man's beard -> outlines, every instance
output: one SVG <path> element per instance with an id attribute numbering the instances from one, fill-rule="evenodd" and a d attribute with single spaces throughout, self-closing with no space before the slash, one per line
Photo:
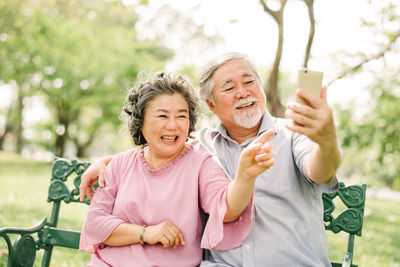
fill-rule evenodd
<path id="1" fill-rule="evenodd" d="M 257 104 L 257 99 L 252 97 L 248 97 L 247 99 L 241 101 L 235 105 L 234 110 L 234 121 L 240 126 L 249 129 L 254 127 L 259 123 L 261 119 L 263 114 L 261 110 Z M 237 110 L 236 107 L 240 105 L 251 102 L 254 101 L 253 107 L 249 109 L 243 110 Z"/>

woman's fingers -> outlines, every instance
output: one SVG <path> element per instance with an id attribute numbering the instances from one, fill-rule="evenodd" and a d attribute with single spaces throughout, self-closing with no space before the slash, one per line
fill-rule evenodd
<path id="1" fill-rule="evenodd" d="M 182 233 L 179 231 L 179 237 L 181 245 L 185 246 L 185 244 L 186 244 Z"/>
<path id="2" fill-rule="evenodd" d="M 165 248 L 169 247 L 173 247 L 176 248 L 180 244 L 185 245 L 185 241 L 181 232 L 175 225 L 168 221 L 166 221 L 158 225 L 159 230 L 159 241 L 163 246 Z"/>
<path id="3" fill-rule="evenodd" d="M 170 242 L 168 238 L 165 234 L 164 234 L 160 236 L 160 241 L 164 248 L 166 248 L 170 246 L 170 244 L 169 246 Z"/>
<path id="4" fill-rule="evenodd" d="M 171 228 L 167 231 L 169 231 L 169 235 L 171 239 L 170 240 L 170 245 L 174 247 L 175 248 L 179 245 L 180 241 L 180 240 L 178 232 L 180 232 L 176 229 Z"/>

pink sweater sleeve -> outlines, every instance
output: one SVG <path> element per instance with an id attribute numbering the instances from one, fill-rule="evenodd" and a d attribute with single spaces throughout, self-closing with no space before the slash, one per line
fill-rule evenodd
<path id="1" fill-rule="evenodd" d="M 114 171 L 117 164 L 114 160 L 106 167 L 105 180 L 106 187 L 102 188 L 98 187 L 92 200 L 83 226 L 81 234 L 79 249 L 92 253 L 102 246 L 102 242 L 107 239 L 114 229 L 120 224 L 124 222 L 123 220 L 111 214 L 112 213 L 118 188 L 117 177 Z"/>
<path id="2" fill-rule="evenodd" d="M 199 181 L 200 193 L 200 203 L 203 209 L 209 216 L 203 234 L 201 245 L 202 248 L 221 250 L 227 250 L 241 245 L 243 241 L 251 231 L 253 206 L 253 197 L 246 209 L 236 221 L 229 223 L 223 223 L 224 217 L 227 209 L 226 198 L 227 190 L 229 185 L 229 181 L 221 167 L 209 156 L 204 162 L 201 168 Z"/>

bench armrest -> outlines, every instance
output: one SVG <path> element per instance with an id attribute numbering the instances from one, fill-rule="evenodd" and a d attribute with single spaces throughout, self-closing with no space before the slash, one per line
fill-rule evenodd
<path id="1" fill-rule="evenodd" d="M 5 239 L 8 249 L 8 266 L 32 266 L 35 260 L 36 254 L 36 250 L 38 249 L 38 245 L 32 237 L 31 234 L 38 233 L 46 226 L 47 222 L 47 218 L 45 216 L 39 223 L 34 226 L 28 228 L 24 228 L 8 227 L 0 228 L 0 236 Z M 9 236 L 11 234 L 16 234 L 20 236 L 15 240 L 13 245 Z"/>

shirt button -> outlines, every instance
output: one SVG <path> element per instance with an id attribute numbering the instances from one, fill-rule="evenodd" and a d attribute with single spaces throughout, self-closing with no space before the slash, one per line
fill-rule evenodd
<path id="1" fill-rule="evenodd" d="M 250 250 L 250 245 L 247 245 L 245 246 L 247 250 Z"/>

